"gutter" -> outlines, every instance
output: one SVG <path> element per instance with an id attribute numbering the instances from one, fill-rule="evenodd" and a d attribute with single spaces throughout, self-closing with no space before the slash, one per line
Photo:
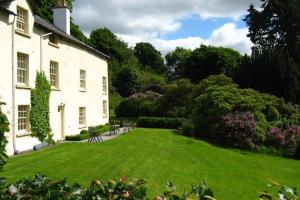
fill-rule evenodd
<path id="1" fill-rule="evenodd" d="M 15 22 L 17 14 L 14 14 L 16 13 L 10 11 L 9 14 L 12 15 L 13 15 L 13 20 L 10 24 L 12 25 L 12 132 L 13 146 L 14 154 L 16 154 L 16 119 L 15 121 L 16 114 L 16 110 L 15 93 L 16 89 L 15 80 Z"/>

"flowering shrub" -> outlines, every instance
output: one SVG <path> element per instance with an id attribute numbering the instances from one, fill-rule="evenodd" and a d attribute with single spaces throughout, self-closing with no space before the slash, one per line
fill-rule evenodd
<path id="1" fill-rule="evenodd" d="M 256 123 L 253 114 L 249 112 L 240 113 L 236 112 L 237 113 L 230 113 L 222 117 L 221 120 L 220 125 L 219 140 L 227 145 L 235 147 L 246 148 L 254 149 L 257 148 L 258 142 L 258 140 L 256 128 Z"/>
<path id="2" fill-rule="evenodd" d="M 282 130 L 276 127 L 272 127 L 269 132 L 268 132 L 266 136 L 266 140 L 265 142 L 267 146 L 271 146 L 276 148 L 277 149 L 282 148 L 284 146 L 285 142 L 285 138 L 284 133 L 281 131 Z"/>
<path id="3" fill-rule="evenodd" d="M 300 130 L 300 126 L 290 126 L 284 133 L 285 137 L 285 141 L 284 146 L 285 152 L 287 156 L 295 156 L 298 150 L 299 152 L 300 145 L 299 147 Z"/>

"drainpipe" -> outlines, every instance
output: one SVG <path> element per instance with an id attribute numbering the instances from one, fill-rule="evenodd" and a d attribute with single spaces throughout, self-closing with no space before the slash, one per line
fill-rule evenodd
<path id="1" fill-rule="evenodd" d="M 49 33 L 41 35 L 40 38 L 40 72 L 44 71 L 43 70 L 43 43 L 42 42 L 44 37 L 48 36 L 52 34 L 52 32 L 49 32 Z"/>
<path id="2" fill-rule="evenodd" d="M 11 13 L 13 16 L 13 22 L 9 23 L 12 25 L 12 62 L 12 128 L 13 146 L 14 154 L 16 154 L 16 127 L 15 129 L 16 123 L 15 117 L 16 115 L 16 111 L 15 94 L 16 87 L 15 80 L 15 20 L 17 15 L 15 13 Z"/>

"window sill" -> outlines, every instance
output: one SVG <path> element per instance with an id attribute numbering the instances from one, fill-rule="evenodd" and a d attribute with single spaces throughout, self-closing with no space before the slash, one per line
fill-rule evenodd
<path id="1" fill-rule="evenodd" d="M 81 125 L 83 126 L 79 126 L 79 129 L 86 129 L 88 127 L 85 125 Z"/>
<path id="2" fill-rule="evenodd" d="M 49 45 L 56 48 L 61 48 L 58 46 L 59 45 L 51 42 L 48 42 Z"/>
<path id="3" fill-rule="evenodd" d="M 17 134 L 16 137 L 19 138 L 30 136 L 33 134 L 29 132 L 27 132 L 25 133 Z"/>
<path id="4" fill-rule="evenodd" d="M 16 89 L 22 89 L 27 90 L 31 90 L 32 88 L 26 85 L 16 85 Z"/>
<path id="5" fill-rule="evenodd" d="M 86 90 L 80 89 L 79 92 L 87 93 L 86 92 Z"/>
<path id="6" fill-rule="evenodd" d="M 50 89 L 53 91 L 59 91 L 60 93 L 61 89 L 53 87 Z"/>
<path id="7" fill-rule="evenodd" d="M 32 36 L 27 33 L 19 30 L 15 30 L 15 34 L 16 33 L 22 36 L 26 37 L 30 39 L 31 37 Z"/>

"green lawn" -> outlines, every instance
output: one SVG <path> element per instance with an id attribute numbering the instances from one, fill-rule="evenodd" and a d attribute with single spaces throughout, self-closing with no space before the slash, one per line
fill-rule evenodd
<path id="1" fill-rule="evenodd" d="M 37 171 L 53 178 L 59 178 L 68 177 L 69 182 L 78 182 L 86 186 L 94 179 L 100 178 L 101 180 L 105 180 L 122 176 L 145 178 L 147 180 L 148 194 L 153 197 L 156 194 L 160 194 L 164 191 L 166 181 L 171 180 L 177 187 L 178 191 L 182 191 L 191 184 L 199 183 L 203 178 L 212 187 L 218 199 L 256 199 L 258 192 L 266 189 L 266 185 L 270 180 L 274 180 L 286 185 L 295 186 L 300 189 L 300 161 L 289 159 L 220 148 L 201 141 L 174 134 L 170 130 L 154 129 L 135 129 L 131 133 L 103 143 L 67 143 L 59 145 L 36 152 L 29 153 L 11 158 L 0 175 L 5 177 L 10 181 L 15 181 L 20 178 L 27 176 L 32 177 Z"/>

